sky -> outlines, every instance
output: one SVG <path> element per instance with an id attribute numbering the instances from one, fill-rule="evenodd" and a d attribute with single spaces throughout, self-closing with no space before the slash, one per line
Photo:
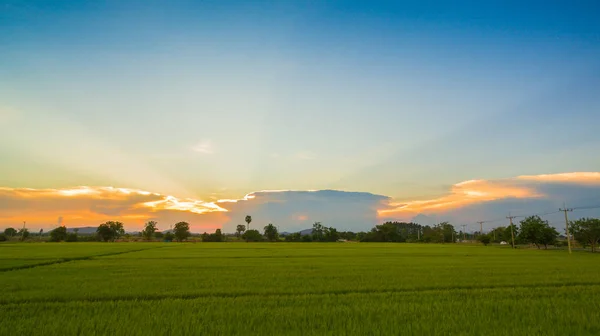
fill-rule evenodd
<path id="1" fill-rule="evenodd" d="M 309 228 L 314 221 L 344 229 L 365 230 L 384 220 L 450 220 L 460 225 L 507 215 L 511 212 L 538 214 L 564 205 L 586 207 L 600 205 L 600 131 L 600 19 L 600 4 L 593 1 L 285 1 L 38 1 L 0 0 L 0 226 L 56 227 L 59 216 L 66 226 L 96 225 L 105 220 L 122 220 L 131 231 L 153 218 L 163 229 L 180 220 L 189 221 L 194 231 L 231 230 L 249 214 L 256 229 L 273 221 L 282 231 Z M 596 215 L 583 210 L 573 212 L 573 216 Z"/>

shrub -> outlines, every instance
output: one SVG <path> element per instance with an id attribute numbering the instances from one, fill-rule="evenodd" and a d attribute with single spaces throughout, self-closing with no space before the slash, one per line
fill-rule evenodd
<path id="1" fill-rule="evenodd" d="M 68 233 L 65 239 L 65 242 L 77 242 L 78 240 L 78 235 L 75 233 Z"/>
<path id="2" fill-rule="evenodd" d="M 481 235 L 480 235 L 478 239 L 480 242 L 486 246 L 490 243 L 492 239 L 491 238 L 489 235 L 485 234 Z"/>

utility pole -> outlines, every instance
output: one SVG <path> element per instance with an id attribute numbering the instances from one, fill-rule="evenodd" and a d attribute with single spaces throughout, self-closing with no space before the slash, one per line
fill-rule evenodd
<path id="1" fill-rule="evenodd" d="M 466 225 L 464 224 L 462 225 L 463 229 L 463 241 L 467 240 L 466 239 L 465 234 L 466 229 Z"/>
<path id="2" fill-rule="evenodd" d="M 573 211 L 573 209 L 564 207 L 565 208 L 560 208 L 559 210 L 564 212 L 565 218 L 566 236 L 568 244 L 568 249 L 570 254 L 572 253 L 570 239 L 569 231 L 568 220 L 567 212 Z"/>
<path id="3" fill-rule="evenodd" d="M 517 216 L 511 216 L 509 212 L 509 216 L 507 217 L 510 221 L 511 234 L 512 242 L 512 247 L 514 250 L 515 246 L 514 235 L 513 224 L 512 219 L 516 217 Z"/>
<path id="4" fill-rule="evenodd" d="M 494 227 L 492 230 L 493 234 L 493 239 L 495 243 L 496 240 L 496 231 Z"/>
<path id="5" fill-rule="evenodd" d="M 481 224 L 480 225 L 480 230 L 479 234 L 482 235 L 483 233 L 482 224 L 486 222 L 484 221 L 478 221 L 477 223 Z"/>

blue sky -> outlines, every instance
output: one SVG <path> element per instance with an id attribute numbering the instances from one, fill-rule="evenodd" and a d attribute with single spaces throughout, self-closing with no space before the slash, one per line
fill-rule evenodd
<path id="1" fill-rule="evenodd" d="M 454 184 L 471 179 L 501 179 L 515 176 L 600 170 L 600 133 L 596 132 L 600 117 L 600 5 L 593 1 L 533 2 L 512 1 L 460 2 L 426 1 L 412 2 L 302 1 L 291 2 L 181 1 L 0 1 L 0 158 L 0 187 L 65 188 L 84 185 L 125 187 L 205 200 L 237 199 L 253 191 L 276 189 L 293 190 L 329 189 L 367 192 L 401 201 L 444 196 Z"/>

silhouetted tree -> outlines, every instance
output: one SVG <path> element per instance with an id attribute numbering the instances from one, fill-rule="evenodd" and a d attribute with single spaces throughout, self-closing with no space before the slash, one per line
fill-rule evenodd
<path id="1" fill-rule="evenodd" d="M 258 230 L 246 230 L 244 234 L 242 236 L 243 239 L 248 242 L 255 242 L 262 241 L 263 239 L 263 237 Z"/>
<path id="2" fill-rule="evenodd" d="M 50 241 L 53 242 L 57 242 L 66 240 L 67 234 L 67 228 L 64 226 L 59 226 L 51 231 L 50 234 Z"/>
<path id="3" fill-rule="evenodd" d="M 27 239 L 29 237 L 30 233 L 28 229 L 27 228 L 23 228 L 19 230 L 18 235 L 20 236 L 20 240 L 23 241 Z"/>
<path id="4" fill-rule="evenodd" d="M 8 237 L 13 237 L 17 234 L 17 230 L 11 227 L 4 229 L 4 234 Z"/>
<path id="5" fill-rule="evenodd" d="M 519 237 L 521 241 L 534 244 L 538 249 L 542 245 L 544 245 L 546 249 L 548 244 L 553 244 L 558 236 L 558 232 L 553 227 L 549 226 L 548 222 L 543 220 L 538 216 L 530 216 L 521 221 L 520 224 Z"/>
<path id="6" fill-rule="evenodd" d="M 591 251 L 595 253 L 596 246 L 600 241 L 600 219 L 592 218 L 583 218 L 578 220 L 570 222 L 570 232 L 577 241 L 584 245 L 591 245 Z"/>
<path id="7" fill-rule="evenodd" d="M 189 223 L 185 222 L 179 222 L 174 225 L 173 233 L 177 241 L 181 242 L 185 240 L 190 236 Z"/>
<path id="8" fill-rule="evenodd" d="M 312 235 L 312 241 L 324 241 L 324 233 L 325 227 L 320 223 L 322 222 L 316 222 L 313 224 Z"/>
<path id="9" fill-rule="evenodd" d="M 269 223 L 268 225 L 264 227 L 264 234 L 268 241 L 277 241 L 278 239 L 278 231 L 276 227 L 273 224 Z"/>
<path id="10" fill-rule="evenodd" d="M 483 234 L 478 237 L 478 239 L 479 241 L 486 246 L 490 243 L 492 239 L 491 238 L 488 234 Z"/>
<path id="11" fill-rule="evenodd" d="M 252 221 L 252 217 L 249 215 L 248 214 L 245 218 L 245 222 L 247 223 L 247 230 L 250 230 L 250 224 Z"/>
<path id="12" fill-rule="evenodd" d="M 116 221 L 109 221 L 102 224 L 97 228 L 97 233 L 100 239 L 105 242 L 109 241 L 113 241 L 115 240 L 125 233 L 123 226 L 123 223 Z"/>
<path id="13" fill-rule="evenodd" d="M 239 224 L 240 225 L 237 225 L 236 230 L 236 234 L 238 237 L 242 237 L 241 236 L 244 232 L 246 230 L 246 226 L 241 224 Z"/>
<path id="14" fill-rule="evenodd" d="M 146 223 L 144 228 L 141 233 L 143 237 L 147 240 L 152 240 L 156 231 L 157 231 L 157 222 L 153 221 L 150 221 Z"/>

